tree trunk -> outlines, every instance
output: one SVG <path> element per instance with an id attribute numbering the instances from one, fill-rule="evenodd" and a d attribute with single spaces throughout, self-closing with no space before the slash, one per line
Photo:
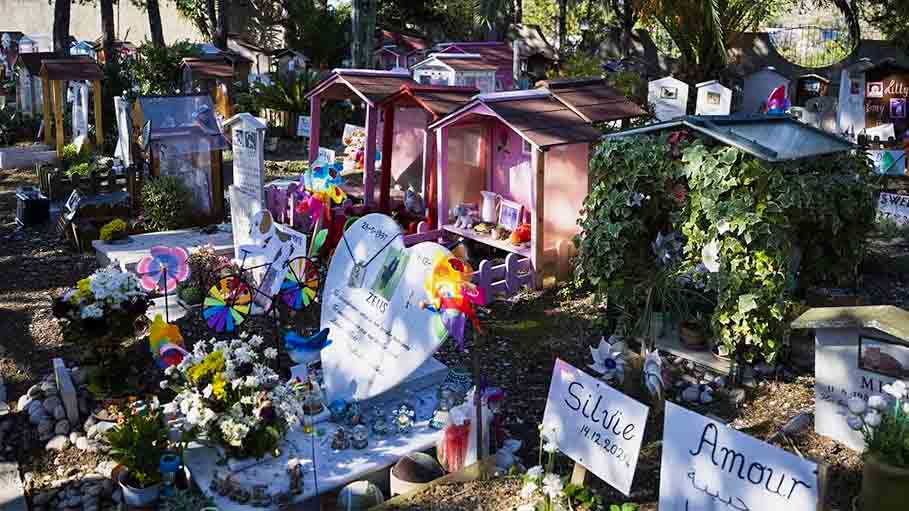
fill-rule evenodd
<path id="1" fill-rule="evenodd" d="M 53 35 L 53 43 L 54 51 L 68 56 L 70 52 L 70 26 L 71 0 L 55 0 L 54 12 Z"/>
<path id="2" fill-rule="evenodd" d="M 376 0 L 353 0 L 352 5 L 352 65 L 356 68 L 371 68 L 373 46 L 374 42 L 376 25 Z"/>
<path id="3" fill-rule="evenodd" d="M 106 63 L 112 65 L 116 63 L 118 56 L 114 50 L 114 40 L 115 32 L 114 23 L 113 0 L 100 0 L 101 21 L 102 35 L 102 47 Z"/>
<path id="4" fill-rule="evenodd" d="M 206 9 L 208 20 L 207 36 L 208 36 L 213 44 L 215 44 L 218 24 L 218 19 L 215 7 L 215 0 L 206 0 Z"/>
<path id="5" fill-rule="evenodd" d="M 218 0 L 218 14 L 217 33 L 214 45 L 223 51 L 227 50 L 227 43 L 229 30 L 230 4 L 230 0 Z"/>
<path id="6" fill-rule="evenodd" d="M 559 0 L 558 30 L 558 51 L 561 57 L 565 56 L 564 55 L 567 38 L 567 6 L 568 0 Z"/>
<path id="7" fill-rule="evenodd" d="M 514 22 L 518 24 L 523 23 L 523 0 L 514 0 Z"/>
<path id="8" fill-rule="evenodd" d="M 165 46 L 165 43 L 161 18 L 158 0 L 147 0 L 146 5 L 148 15 L 151 39 L 153 45 L 160 48 Z"/>

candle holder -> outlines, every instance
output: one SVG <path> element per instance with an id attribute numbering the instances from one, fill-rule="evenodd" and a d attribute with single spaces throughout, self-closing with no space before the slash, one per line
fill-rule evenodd
<path id="1" fill-rule="evenodd" d="M 409 405 L 405 404 L 401 404 L 393 413 L 395 427 L 400 434 L 408 434 L 412 429 L 414 424 L 415 410 Z"/>
<path id="2" fill-rule="evenodd" d="M 352 434 L 352 445 L 354 449 L 365 449 L 368 445 L 368 429 L 365 425 L 361 424 L 354 427 Z"/>

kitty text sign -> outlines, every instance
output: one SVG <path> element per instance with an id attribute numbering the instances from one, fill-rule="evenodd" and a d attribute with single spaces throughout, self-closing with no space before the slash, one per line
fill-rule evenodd
<path id="1" fill-rule="evenodd" d="M 395 387 L 412 373 L 435 352 L 448 336 L 438 313 L 425 306 L 431 300 L 427 284 L 437 258 L 450 256 L 450 251 L 435 243 L 423 243 L 410 247 L 404 247 L 402 230 L 392 218 L 379 214 L 369 214 L 356 221 L 346 230 L 333 255 L 326 278 L 322 299 L 321 328 L 329 328 L 332 343 L 322 351 L 323 374 L 328 399 L 365 400 Z"/>
<path id="2" fill-rule="evenodd" d="M 665 415 L 660 480 L 659 511 L 748 511 L 815 510 L 818 497 L 817 468 L 815 463 L 760 441 L 723 424 L 667 401 Z"/>
<path id="3" fill-rule="evenodd" d="M 558 445 L 559 450 L 623 493 L 629 495 L 643 436 L 649 408 L 580 370 L 557 358 L 554 368 L 544 415 L 543 428 L 544 434 Z"/>

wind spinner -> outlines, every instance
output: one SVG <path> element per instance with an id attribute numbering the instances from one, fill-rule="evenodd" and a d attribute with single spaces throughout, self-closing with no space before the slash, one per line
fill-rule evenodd
<path id="1" fill-rule="evenodd" d="M 248 285 L 238 276 L 229 276 L 220 279 L 219 283 L 211 288 L 203 304 L 203 315 L 209 327 L 218 333 L 234 331 L 237 325 L 241 324 L 249 313 L 252 300 L 252 294 Z"/>

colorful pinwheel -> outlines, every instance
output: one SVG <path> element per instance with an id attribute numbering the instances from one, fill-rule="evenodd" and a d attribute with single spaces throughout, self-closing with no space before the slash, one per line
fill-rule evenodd
<path id="1" fill-rule="evenodd" d="M 203 316 L 206 320 L 209 327 L 218 332 L 233 332 L 237 325 L 243 322 L 250 311 L 252 296 L 249 288 L 238 276 L 223 277 L 216 286 L 212 286 L 203 304 Z"/>
<path id="2" fill-rule="evenodd" d="M 155 246 L 150 249 L 150 253 L 142 258 L 137 265 L 137 273 L 139 274 L 141 287 L 147 292 L 154 292 L 159 290 L 166 293 L 170 293 L 176 288 L 177 284 L 186 280 L 189 276 L 188 255 L 185 249 L 178 247 Z"/>
<path id="3" fill-rule="evenodd" d="M 294 310 L 300 310 L 312 303 L 317 295 L 320 281 L 318 269 L 307 257 L 299 257 L 287 262 L 287 271 L 279 293 L 281 298 L 287 306 Z"/>
<path id="4" fill-rule="evenodd" d="M 451 254 L 444 254 L 437 257 L 433 264 L 433 270 L 426 283 L 427 292 L 432 299 L 431 303 L 423 304 L 425 308 L 439 313 L 445 329 L 456 341 L 459 349 L 463 348 L 466 319 L 470 319 L 477 333 L 482 331 L 473 305 L 485 303 L 482 291 L 471 282 L 472 268 L 467 264 Z"/>
<path id="5" fill-rule="evenodd" d="M 170 366 L 179 364 L 187 353 L 183 347 L 184 343 L 180 330 L 177 326 L 166 323 L 159 313 L 154 319 L 150 328 L 149 337 L 150 349 L 156 363 L 161 369 L 165 369 Z"/>
<path id="6" fill-rule="evenodd" d="M 302 177 L 304 186 L 313 196 L 324 202 L 331 200 L 336 204 L 340 204 L 347 196 L 341 187 L 343 180 L 340 173 L 344 166 L 338 162 L 333 164 L 323 164 L 314 167 Z"/>

